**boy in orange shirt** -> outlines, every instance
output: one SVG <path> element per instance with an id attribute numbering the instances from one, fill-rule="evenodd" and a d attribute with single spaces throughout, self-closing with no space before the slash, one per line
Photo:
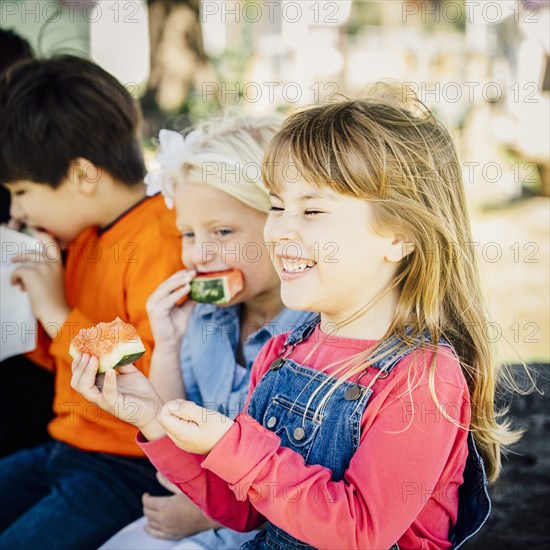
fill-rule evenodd
<path id="1" fill-rule="evenodd" d="M 148 296 L 163 280 L 181 268 L 181 241 L 175 227 L 174 214 L 167 209 L 161 196 L 147 197 L 143 178 L 145 172 L 139 137 L 140 113 L 135 101 L 115 78 L 90 62 L 70 55 L 51 59 L 26 61 L 7 73 L 0 82 L 0 182 L 8 188 L 12 196 L 11 216 L 32 229 L 46 246 L 41 259 L 24 252 L 11 280 L 28 292 L 33 311 L 44 331 L 32 358 L 45 366 L 53 366 L 55 378 L 54 418 L 48 428 L 53 441 L 32 449 L 20 451 L 0 461 L 0 548 L 29 547 L 57 547 L 94 548 L 142 513 L 141 496 L 144 492 L 162 494 L 153 469 L 134 442 L 135 429 L 104 412 L 70 388 L 71 359 L 68 353 L 70 341 L 81 328 L 118 317 L 136 327 L 148 352 L 135 365 L 147 375 L 153 342 L 145 305 Z M 10 421 L 17 422 L 17 410 Z"/>

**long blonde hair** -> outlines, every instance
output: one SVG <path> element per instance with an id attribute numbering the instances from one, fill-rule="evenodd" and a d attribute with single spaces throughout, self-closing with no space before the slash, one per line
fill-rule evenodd
<path id="1" fill-rule="evenodd" d="M 407 236 L 413 250 L 400 262 L 390 289 L 398 289 L 399 295 L 395 318 L 383 340 L 392 334 L 401 334 L 404 348 L 429 329 L 435 352 L 442 336 L 454 346 L 467 382 L 471 398 L 471 429 L 486 463 L 489 480 L 497 480 L 501 466 L 501 448 L 520 439 L 521 431 L 511 429 L 509 421 L 500 421 L 494 404 L 496 388 L 501 372 L 485 333 L 487 317 L 476 260 L 468 248 L 473 242 L 460 164 L 450 133 L 419 100 L 412 99 L 406 104 L 393 94 L 380 94 L 378 87 L 372 97 L 313 107 L 290 116 L 267 148 L 263 168 L 263 181 L 277 193 L 283 183 L 285 168 L 290 162 L 301 176 L 310 183 L 329 188 L 338 193 L 369 201 L 373 204 L 374 230 L 391 227 L 394 232 Z M 368 350 L 348 363 L 347 380 L 381 357 L 369 357 Z M 431 396 L 445 416 L 435 393 L 434 376 L 437 352 L 428 371 Z"/>

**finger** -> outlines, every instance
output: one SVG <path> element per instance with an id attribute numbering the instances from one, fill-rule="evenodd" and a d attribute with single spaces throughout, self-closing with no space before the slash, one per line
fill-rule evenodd
<path id="1" fill-rule="evenodd" d="M 71 364 L 72 375 L 71 384 L 72 388 L 78 391 L 80 384 L 80 379 L 85 367 L 83 363 L 83 354 L 78 353 L 73 360 Z"/>
<path id="2" fill-rule="evenodd" d="M 177 399 L 167 403 L 162 410 L 168 415 L 173 416 L 178 419 L 184 420 L 198 424 L 204 423 L 206 409 L 198 405 L 192 401 L 181 399 Z"/>
<path id="3" fill-rule="evenodd" d="M 87 354 L 80 354 L 73 361 L 72 365 L 73 375 L 71 381 L 71 387 L 85 397 L 90 401 L 100 396 L 100 391 L 95 385 L 95 376 L 89 374 L 90 370 L 93 372 L 97 370 L 97 367 L 92 363 L 91 365 L 91 357 Z"/>
<path id="4" fill-rule="evenodd" d="M 197 423 L 176 417 L 168 413 L 164 414 L 161 412 L 158 417 L 158 422 L 164 429 L 169 438 L 173 441 L 175 445 L 181 448 L 184 448 L 186 443 L 195 441 L 200 434 L 200 429 Z"/>
<path id="5" fill-rule="evenodd" d="M 82 354 L 81 353 L 77 353 L 77 354 L 73 359 L 73 360 L 71 364 L 71 369 L 74 374 L 75 371 L 79 366 L 82 356 Z"/>
<path id="6" fill-rule="evenodd" d="M 10 276 L 10 282 L 12 286 L 17 286 L 23 291 L 27 290 L 26 289 L 23 278 L 21 276 L 19 272 L 19 270 L 15 271 L 13 271 Z"/>
<path id="7" fill-rule="evenodd" d="M 195 270 L 185 270 L 185 269 L 177 272 L 171 276 L 158 286 L 169 285 L 173 283 L 173 282 L 177 283 L 183 281 L 190 282 L 197 274 Z"/>
<path id="8" fill-rule="evenodd" d="M 11 273 L 10 277 L 10 281 L 12 285 L 20 284 L 23 283 L 31 277 L 34 273 L 34 269 L 29 266 L 22 266 L 17 268 Z"/>
<path id="9" fill-rule="evenodd" d="M 46 259 L 42 251 L 32 251 L 30 250 L 14 256 L 12 258 L 12 263 L 42 263 Z"/>
<path id="10" fill-rule="evenodd" d="M 61 259 L 61 250 L 59 245 L 57 241 L 53 236 L 46 232 L 34 228 L 30 228 L 30 232 L 32 236 L 38 240 L 43 246 L 43 251 L 44 255 L 47 259 L 57 261 Z"/>
<path id="11" fill-rule="evenodd" d="M 118 367 L 117 367 L 116 371 L 120 374 L 131 374 L 137 372 L 141 372 L 132 364 L 129 364 Z"/>
<path id="12" fill-rule="evenodd" d="M 111 406 L 116 404 L 119 400 L 119 394 L 117 382 L 117 377 L 116 373 L 114 369 L 107 369 L 105 373 L 103 384 L 102 393 L 106 403 Z"/>
<path id="13" fill-rule="evenodd" d="M 173 537 L 161 530 L 146 524 L 144 528 L 147 533 L 156 538 L 166 540 L 174 540 Z"/>
<path id="14" fill-rule="evenodd" d="M 10 218 L 6 224 L 5 225 L 4 223 L 5 227 L 12 229 L 19 232 L 24 225 L 21 221 L 15 218 Z"/>
<path id="15" fill-rule="evenodd" d="M 164 497 L 157 497 L 153 496 L 148 493 L 144 493 L 142 496 L 142 501 L 144 512 L 147 510 L 146 514 L 148 517 L 151 512 L 159 511 L 160 507 L 159 498 L 166 498 Z"/>
<path id="16" fill-rule="evenodd" d="M 191 299 L 185 301 L 185 302 L 181 307 L 182 312 L 189 316 L 190 316 L 194 308 L 195 308 L 197 304 L 198 303 L 193 300 L 189 300 Z"/>
<path id="17" fill-rule="evenodd" d="M 80 372 L 80 377 L 78 380 L 76 390 L 83 394 L 86 398 L 90 399 L 90 396 L 99 397 L 101 393 L 99 389 L 96 385 L 96 378 L 99 365 L 98 358 L 87 354 L 83 354 L 81 361 Z"/>
<path id="18" fill-rule="evenodd" d="M 100 374 L 98 373 L 95 380 L 95 385 L 98 389 L 101 393 L 102 392 L 104 385 L 104 380 L 105 376 L 104 374 Z"/>
<path id="19" fill-rule="evenodd" d="M 167 479 L 162 473 L 158 472 L 157 471 L 156 475 L 158 482 L 165 488 L 175 494 L 180 494 L 181 492 L 179 488 L 174 484 Z"/>
<path id="20" fill-rule="evenodd" d="M 169 310 L 176 306 L 182 299 L 190 293 L 191 289 L 190 284 L 185 284 L 184 286 L 175 290 L 169 294 L 160 299 L 159 300 L 156 305 L 157 311 L 164 311 Z"/>
<path id="21" fill-rule="evenodd" d="M 146 305 L 149 313 L 159 310 L 167 309 L 173 306 L 180 298 L 190 292 L 190 281 L 182 279 L 162 289 L 157 289 L 149 298 Z"/>
<path id="22" fill-rule="evenodd" d="M 182 270 L 174 274 L 164 281 L 154 290 L 149 299 L 153 299 L 155 300 L 173 291 L 182 285 L 189 283 L 193 278 L 196 274 L 196 271 Z"/>

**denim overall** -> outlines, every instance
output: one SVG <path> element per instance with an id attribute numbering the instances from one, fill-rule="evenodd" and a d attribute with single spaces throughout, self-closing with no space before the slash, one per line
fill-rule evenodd
<path id="1" fill-rule="evenodd" d="M 315 391 L 328 375 L 306 366 L 302 366 L 289 357 L 296 346 L 309 337 L 321 319 L 317 316 L 292 332 L 287 338 L 279 359 L 275 360 L 256 388 L 249 403 L 248 414 L 281 438 L 281 445 L 292 449 L 301 454 L 307 464 L 323 465 L 332 471 L 332 480 L 341 481 L 360 442 L 361 420 L 373 391 L 350 381 L 343 382 L 316 416 L 315 411 L 326 392 L 335 384 L 336 380 L 329 380 L 326 388 L 321 391 L 308 403 Z M 486 521 L 491 509 L 484 466 L 471 434 L 468 438 L 469 454 L 464 473 L 464 482 L 459 489 L 459 508 L 457 522 L 449 534 L 453 549 L 458 548 L 478 531 Z M 268 522 L 264 530 L 252 540 L 242 544 L 241 549 L 269 549 L 273 550 L 296 549 L 303 550 L 313 548 L 291 536 L 273 524 Z M 401 359 L 413 351 L 414 346 L 391 354 L 371 366 L 380 370 L 380 378 L 385 378 Z M 400 341 L 397 336 L 392 336 L 379 349 L 380 353 Z M 440 345 L 450 347 L 449 343 L 442 339 Z M 390 550 L 398 550 L 398 545 L 394 544 Z"/>

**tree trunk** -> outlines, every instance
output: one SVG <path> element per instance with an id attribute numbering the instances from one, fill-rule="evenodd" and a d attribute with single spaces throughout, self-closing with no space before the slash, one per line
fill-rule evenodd
<path id="1" fill-rule="evenodd" d="M 200 22 L 200 0 L 148 0 L 151 56 L 151 70 L 146 93 L 142 103 L 146 116 L 158 116 L 161 112 L 173 114 L 189 111 L 186 101 L 193 90 L 200 95 L 203 82 L 213 82 L 217 80 L 213 69 L 205 52 Z"/>

